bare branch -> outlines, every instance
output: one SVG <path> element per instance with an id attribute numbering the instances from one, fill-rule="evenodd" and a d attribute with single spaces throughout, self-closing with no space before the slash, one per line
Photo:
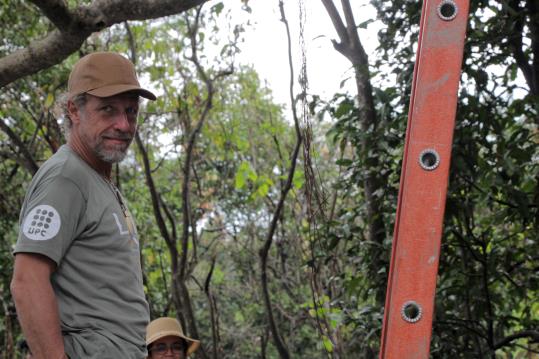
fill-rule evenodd
<path id="1" fill-rule="evenodd" d="M 183 222 L 181 242 L 182 251 L 180 256 L 179 275 L 182 280 L 186 279 L 187 267 L 189 233 L 189 229 L 196 230 L 196 226 L 193 222 L 190 203 L 190 182 L 193 157 L 197 139 L 213 105 L 214 88 L 212 80 L 210 80 L 198 59 L 198 47 L 196 32 L 197 34 L 200 17 L 200 6 L 196 12 L 194 27 L 188 22 L 189 33 L 191 44 L 192 57 L 189 59 L 196 67 L 199 75 L 202 79 L 207 89 L 207 97 L 204 102 L 202 113 L 194 128 L 189 134 L 184 164 L 182 170 L 183 174 L 182 195 L 182 216 Z"/>
<path id="2" fill-rule="evenodd" d="M 36 163 L 33 157 L 29 151 L 27 147 L 19 136 L 11 130 L 11 129 L 4 121 L 0 119 L 0 128 L 11 140 L 19 149 L 22 156 L 21 163 L 32 175 L 36 173 L 39 167 Z"/>
<path id="3" fill-rule="evenodd" d="M 70 12 L 61 0 L 35 0 L 33 1 L 58 28 L 46 35 L 43 39 L 35 40 L 26 48 L 14 52 L 0 59 L 0 88 L 22 77 L 33 74 L 57 64 L 79 49 L 85 40 L 93 33 L 122 22 L 129 20 L 148 20 L 180 13 L 204 3 L 208 0 L 96 0 L 90 5 L 81 5 Z M 58 10 L 58 15 L 54 12 Z"/>
<path id="4" fill-rule="evenodd" d="M 36 73 L 41 70 L 46 69 L 61 62 L 71 54 L 80 48 L 85 39 L 92 33 L 89 31 L 83 31 L 71 33 L 65 33 L 55 30 L 47 35 L 44 39 L 35 41 L 28 47 L 17 51 L 0 59 L 0 88 L 22 77 Z"/>
<path id="5" fill-rule="evenodd" d="M 29 0 L 33 3 L 38 7 L 41 11 L 59 30 L 64 31 L 68 29 L 70 24 L 73 19 L 72 15 L 69 11 L 67 4 L 64 0 Z"/>
<path id="6" fill-rule="evenodd" d="M 348 37 L 348 32 L 341 18 L 339 13 L 332 0 L 322 0 L 322 2 L 325 7 L 337 33 L 342 43 L 347 43 L 350 41 Z M 336 43 L 334 41 L 334 46 Z M 336 49 L 340 52 L 337 48 Z"/>
<path id="7" fill-rule="evenodd" d="M 525 338 L 529 338 L 535 343 L 539 342 L 539 331 L 533 330 L 527 330 L 516 333 L 515 333 L 506 337 L 494 344 L 493 349 L 495 349 L 496 350 L 508 345 L 513 341 L 517 339 Z"/>
<path id="8" fill-rule="evenodd" d="M 348 36 L 352 41 L 352 43 L 360 44 L 360 49 L 363 50 L 357 30 L 355 20 L 353 14 L 352 8 L 350 4 L 349 0 L 341 0 L 342 5 L 345 18 L 347 26 L 347 32 Z"/>
<path id="9" fill-rule="evenodd" d="M 159 202 L 159 195 L 155 186 L 152 175 L 150 172 L 150 167 L 148 155 L 143 143 L 138 132 L 136 132 L 135 139 L 137 146 L 142 156 L 144 168 L 144 171 L 148 188 L 150 193 L 154 214 L 159 230 L 171 253 L 171 258 L 173 269 L 177 264 L 175 253 L 177 252 L 175 242 L 169 233 L 161 211 L 161 207 Z"/>
<path id="10" fill-rule="evenodd" d="M 531 45 L 533 56 L 533 61 L 534 81 L 536 90 L 535 95 L 538 95 L 539 91 L 539 16 L 538 18 L 539 10 L 539 0 L 527 0 L 527 7 L 530 14 L 530 20 L 529 24 L 531 41 L 532 41 Z"/>
<path id="11" fill-rule="evenodd" d="M 524 45 L 523 40 L 526 14 L 525 9 L 520 6 L 520 0 L 512 0 L 507 6 L 509 12 L 515 11 L 513 24 L 514 28 L 510 33 L 512 34 L 508 39 L 507 43 L 512 53 L 519 68 L 522 72 L 530 90 L 531 94 L 537 95 L 539 91 L 537 80 L 537 74 L 532 66 L 529 62 L 528 58 L 524 51 L 523 47 Z M 532 48 L 539 52 L 539 46 L 537 43 L 536 35 L 532 35 Z M 531 23 L 531 30 L 537 29 L 537 23 L 532 20 Z M 529 9 L 534 11 L 534 6 L 533 2 L 528 2 Z M 537 15 L 537 14 L 530 13 L 531 18 Z M 537 59 L 534 59 L 535 64 L 537 64 Z"/>
<path id="12" fill-rule="evenodd" d="M 296 132 L 296 144 L 293 152 L 291 156 L 291 164 L 288 172 L 287 179 L 281 191 L 280 197 L 274 212 L 272 218 L 265 241 L 259 252 L 261 272 L 261 281 L 264 301 L 272 335 L 275 345 L 281 358 L 286 359 L 290 358 L 290 354 L 275 322 L 268 285 L 267 266 L 268 255 L 273 242 L 273 237 L 277 227 L 284 205 L 287 195 L 291 188 L 299 153 L 302 143 L 302 138 L 299 125 L 299 121 L 295 107 L 293 84 L 294 75 L 293 74 L 293 64 L 291 56 L 291 43 L 289 27 L 285 16 L 283 2 L 282 0 L 279 3 L 282 18 L 281 20 L 285 25 L 288 42 L 288 54 L 291 77 L 290 86 L 290 93 L 291 105 Z"/>

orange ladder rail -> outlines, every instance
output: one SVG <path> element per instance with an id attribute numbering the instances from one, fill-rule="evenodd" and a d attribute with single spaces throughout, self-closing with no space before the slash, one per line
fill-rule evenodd
<path id="1" fill-rule="evenodd" d="M 452 144 L 458 91 L 469 6 L 469 0 L 424 0 L 421 16 L 420 29 L 410 104 L 396 217 L 381 342 L 380 359 L 429 358 L 435 292 Z"/>

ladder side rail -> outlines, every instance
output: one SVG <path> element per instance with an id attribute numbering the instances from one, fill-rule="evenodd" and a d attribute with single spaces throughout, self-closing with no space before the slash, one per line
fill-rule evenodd
<path id="1" fill-rule="evenodd" d="M 442 231 L 457 100 L 457 95 L 469 6 L 469 0 L 425 0 L 422 10 L 417 56 L 414 73 L 399 194 L 382 334 L 380 358 L 428 358 L 429 354 L 435 293 Z"/>

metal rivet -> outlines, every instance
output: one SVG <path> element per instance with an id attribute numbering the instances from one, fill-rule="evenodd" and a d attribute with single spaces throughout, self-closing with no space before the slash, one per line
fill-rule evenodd
<path id="1" fill-rule="evenodd" d="M 439 166 L 440 162 L 440 157 L 438 153 L 433 149 L 426 149 L 421 152 L 421 153 L 419 157 L 419 161 L 420 165 L 424 170 L 431 171 L 435 169 Z"/>
<path id="2" fill-rule="evenodd" d="M 422 309 L 420 305 L 414 301 L 408 301 L 403 304 L 401 311 L 401 315 L 404 320 L 410 323 L 415 323 L 421 319 L 422 315 Z"/>
<path id="3" fill-rule="evenodd" d="M 458 8 L 455 2 L 451 0 L 444 0 L 438 5 L 437 10 L 438 15 L 442 20 L 446 21 L 450 21 L 454 19 L 457 15 L 458 11 Z"/>

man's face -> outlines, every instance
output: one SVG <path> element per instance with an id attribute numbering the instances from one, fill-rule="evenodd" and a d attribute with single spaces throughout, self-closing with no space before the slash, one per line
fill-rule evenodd
<path id="1" fill-rule="evenodd" d="M 87 95 L 87 101 L 84 107 L 78 109 L 77 113 L 78 121 L 73 121 L 74 125 L 71 131 L 77 131 L 77 134 L 86 148 L 92 152 L 94 156 L 103 161 L 109 163 L 113 163 L 120 162 L 125 156 L 128 148 L 134 136 L 137 125 L 137 118 L 139 103 L 138 95 L 126 93 L 104 98 Z"/>

